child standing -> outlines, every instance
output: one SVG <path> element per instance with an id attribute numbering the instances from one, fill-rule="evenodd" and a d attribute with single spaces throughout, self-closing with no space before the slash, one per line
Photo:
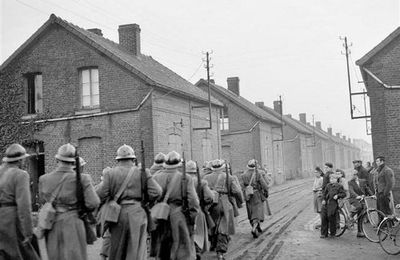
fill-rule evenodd
<path id="1" fill-rule="evenodd" d="M 338 178 L 340 178 L 340 174 L 331 174 L 329 177 L 329 182 L 323 191 L 322 202 L 322 209 L 320 214 L 321 218 L 321 238 L 326 238 L 328 235 L 328 229 L 330 230 L 329 234 L 332 238 L 336 235 L 336 231 L 337 219 L 336 217 L 338 212 L 338 204 L 337 199 L 346 197 L 345 191 L 342 185 L 337 182 Z"/>

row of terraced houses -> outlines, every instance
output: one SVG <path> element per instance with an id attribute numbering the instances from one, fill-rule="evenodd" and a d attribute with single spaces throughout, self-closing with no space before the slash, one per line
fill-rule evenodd
<path id="1" fill-rule="evenodd" d="M 12 75 L 14 85 L 20 87 L 23 93 L 19 101 L 26 111 L 24 119 L 33 120 L 45 111 L 50 111 L 51 116 L 47 118 L 45 127 L 35 134 L 35 139 L 25 142 L 29 152 L 38 155 L 31 157 L 30 169 L 34 183 L 39 176 L 55 167 L 54 156 L 59 146 L 68 142 L 77 143 L 80 154 L 88 162 L 86 169 L 97 183 L 103 168 L 113 165 L 117 148 L 124 143 L 134 147 L 140 160 L 140 141 L 144 140 L 146 165 L 150 166 L 155 154 L 175 150 L 184 154 L 185 158 L 194 160 L 200 163 L 217 158 L 222 158 L 231 162 L 234 172 L 245 170 L 248 159 L 255 158 L 271 173 L 276 184 L 289 179 L 300 178 L 312 175 L 314 167 L 328 161 L 332 162 L 336 168 L 352 168 L 351 160 L 360 157 L 360 151 L 348 137 L 333 133 L 332 128 L 323 129 L 321 123 L 310 124 L 305 114 L 300 112 L 298 120 L 289 115 L 282 115 L 282 103 L 275 101 L 272 109 L 262 102 L 252 103 L 240 95 L 239 77 L 228 77 L 226 88 L 214 82 L 201 79 L 194 85 L 151 57 L 141 53 L 140 28 L 137 24 L 119 25 L 119 44 L 104 37 L 100 29 L 84 29 L 53 15 L 0 66 L 1 75 Z M 210 107 L 208 99 L 208 83 L 211 91 Z"/>

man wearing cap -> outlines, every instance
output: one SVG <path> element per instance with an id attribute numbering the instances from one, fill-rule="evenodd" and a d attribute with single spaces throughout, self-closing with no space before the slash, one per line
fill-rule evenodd
<path id="1" fill-rule="evenodd" d="M 29 245 L 32 238 L 31 201 L 31 197 L 29 183 L 29 174 L 25 171 L 21 169 L 25 158 L 29 156 L 26 152 L 25 148 L 18 144 L 12 144 L 6 150 L 2 165 L 0 167 L 0 255 L 0 259 L 27 259 L 27 253 L 33 253 L 32 249 Z"/>
<path id="2" fill-rule="evenodd" d="M 163 165 L 166 159 L 166 155 L 162 153 L 159 153 L 155 156 L 154 161 L 154 162 L 150 169 L 150 173 L 153 175 L 160 171 L 160 170 L 164 170 Z"/>
<path id="3" fill-rule="evenodd" d="M 366 188 L 372 190 L 373 184 L 372 176 L 370 174 L 367 169 L 363 167 L 362 162 L 361 160 L 353 160 L 354 169 L 357 170 L 357 173 L 359 180 L 363 180 L 361 182 L 361 184 L 366 186 Z M 364 187 L 363 188 L 364 190 Z"/>
<path id="4" fill-rule="evenodd" d="M 193 179 L 187 176 L 186 183 L 185 185 L 182 180 L 183 175 L 182 166 L 182 160 L 180 155 L 176 151 L 172 151 L 167 154 L 165 163 L 164 164 L 164 169 L 161 174 L 158 174 L 154 177 L 164 191 L 163 197 L 159 199 L 162 201 L 166 200 L 166 202 L 170 207 L 169 220 L 171 235 L 170 241 L 165 241 L 169 238 L 165 237 L 159 242 L 163 245 L 158 255 L 162 259 L 174 259 L 178 260 L 195 259 L 196 257 L 195 247 L 192 235 L 190 229 L 190 222 L 188 224 L 185 216 L 182 211 L 183 197 L 182 186 L 186 185 L 188 209 L 196 216 L 200 210 L 199 200 L 194 185 Z M 169 253 L 163 253 L 164 246 L 170 242 Z"/>
<path id="5" fill-rule="evenodd" d="M 227 175 L 224 171 L 225 167 L 224 160 L 217 159 L 211 162 L 212 173 L 204 176 L 204 178 L 208 183 L 210 188 L 214 194 L 213 204 L 210 209 L 210 213 L 216 226 L 211 231 L 211 249 L 216 251 L 217 253 L 218 260 L 224 259 L 224 255 L 228 249 L 228 245 L 231 235 L 235 234 L 235 224 L 233 208 L 228 196 L 228 185 L 231 193 L 234 196 L 241 196 L 241 189 L 239 184 L 235 180 L 233 176 L 230 176 L 227 182 Z"/>
<path id="6" fill-rule="evenodd" d="M 377 209 L 381 211 L 387 215 L 391 215 L 392 211 L 390 207 L 391 194 L 395 181 L 394 174 L 392 169 L 385 165 L 385 157 L 379 155 L 376 159 L 376 163 L 378 167 L 377 170 Z"/>
<path id="7" fill-rule="evenodd" d="M 322 190 L 323 192 L 325 188 L 328 183 L 329 183 L 330 179 L 330 175 L 333 174 L 333 164 L 329 162 L 327 162 L 324 164 L 324 168 L 325 172 L 323 178 Z"/>
<path id="8" fill-rule="evenodd" d="M 42 203 L 49 202 L 54 197 L 53 203 L 57 213 L 52 229 L 47 231 L 45 235 L 48 254 L 49 259 L 87 259 L 87 247 L 85 229 L 83 221 L 78 217 L 78 200 L 76 194 L 76 186 L 75 157 L 76 151 L 75 147 L 69 143 L 61 146 L 55 156 L 57 163 L 57 168 L 50 173 L 43 175 L 39 178 L 39 197 Z M 84 194 L 85 204 L 88 209 L 94 209 L 98 207 L 100 201 L 92 184 L 92 178 L 87 174 L 81 174 L 81 182 Z M 56 194 L 55 191 L 59 186 L 59 190 Z"/>
<path id="9" fill-rule="evenodd" d="M 134 161 L 136 157 L 132 147 L 125 144 L 118 148 L 116 157 L 117 165 L 103 175 L 103 183 L 97 191 L 101 200 L 112 200 L 119 191 L 127 177 L 127 183 L 125 188 L 116 202 L 121 206 L 118 223 L 109 223 L 109 229 L 111 236 L 111 243 L 109 255 L 110 259 L 118 260 L 127 259 L 135 259 L 140 260 L 147 259 L 147 248 L 146 244 L 147 236 L 147 215 L 141 205 L 142 192 L 141 185 L 141 170 L 136 166 Z M 147 191 L 150 199 L 156 199 L 161 195 L 162 191 L 160 187 L 155 181 L 148 170 L 146 170 L 147 182 Z"/>
<path id="10" fill-rule="evenodd" d="M 248 163 L 246 172 L 241 175 L 239 179 L 242 190 L 245 195 L 246 201 L 246 206 L 248 218 L 252 227 L 251 232 L 254 238 L 257 238 L 262 231 L 260 223 L 264 221 L 264 201 L 267 199 L 265 195 L 268 192 L 269 184 L 266 174 L 262 169 L 256 169 L 257 165 L 257 161 L 255 159 L 251 159 Z M 252 194 L 246 194 L 249 186 L 251 186 Z"/>

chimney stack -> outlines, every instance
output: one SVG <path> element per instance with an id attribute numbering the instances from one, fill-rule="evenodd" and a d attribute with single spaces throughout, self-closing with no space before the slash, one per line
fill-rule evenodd
<path id="1" fill-rule="evenodd" d="M 336 133 L 336 137 L 340 138 L 340 133 Z"/>
<path id="2" fill-rule="evenodd" d="M 263 108 L 264 106 L 264 102 L 262 101 L 258 102 L 255 102 L 255 105 L 258 107 Z"/>
<path id="3" fill-rule="evenodd" d="M 140 30 L 141 32 L 139 25 L 135 24 L 127 24 L 125 25 L 120 25 L 118 29 L 119 37 L 119 43 L 123 48 L 137 56 L 141 54 L 140 42 L 141 44 L 140 37 Z"/>
<path id="4" fill-rule="evenodd" d="M 333 128 L 329 127 L 328 126 L 327 131 L 331 136 L 333 132 L 332 133 L 332 129 Z"/>
<path id="5" fill-rule="evenodd" d="M 275 111 L 280 114 L 282 115 L 283 113 L 282 109 L 282 105 L 281 101 L 277 100 L 278 101 L 273 101 L 273 106 Z"/>
<path id="6" fill-rule="evenodd" d="M 316 121 L 316 128 L 322 130 L 321 123 L 321 121 Z"/>
<path id="7" fill-rule="evenodd" d="M 215 80 L 214 79 L 210 79 L 210 83 L 215 84 Z"/>
<path id="8" fill-rule="evenodd" d="M 103 36 L 101 29 L 97 28 L 90 28 L 92 29 L 87 29 L 87 31 L 89 31 L 100 36 Z"/>
<path id="9" fill-rule="evenodd" d="M 239 96 L 240 94 L 239 81 L 239 77 L 228 77 L 227 80 L 228 90 L 229 90 Z"/>
<path id="10" fill-rule="evenodd" d="M 285 115 L 290 118 L 292 118 L 292 115 L 290 114 Z"/>
<path id="11" fill-rule="evenodd" d="M 299 116 L 300 123 L 301 122 L 305 124 L 307 123 L 306 120 L 306 113 L 300 113 Z"/>

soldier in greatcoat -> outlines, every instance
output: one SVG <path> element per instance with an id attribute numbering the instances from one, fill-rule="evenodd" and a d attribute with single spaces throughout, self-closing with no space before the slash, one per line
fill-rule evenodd
<path id="1" fill-rule="evenodd" d="M 113 199 L 123 184 L 129 172 L 133 171 L 132 176 L 117 202 L 121 205 L 121 210 L 117 223 L 109 223 L 109 227 L 111 244 L 109 258 L 111 260 L 118 260 L 133 259 L 140 260 L 147 259 L 147 249 L 146 245 L 147 235 L 147 216 L 145 211 L 141 205 L 142 192 L 141 185 L 141 169 L 136 166 L 134 162 L 136 158 L 133 148 L 127 145 L 123 145 L 117 149 L 117 166 L 104 174 L 103 179 L 103 183 L 97 191 L 98 194 L 102 200 Z M 148 170 L 146 170 L 148 194 L 151 199 L 156 199 L 161 195 L 162 189 L 155 181 Z"/>
<path id="2" fill-rule="evenodd" d="M 239 184 L 234 180 L 233 176 L 229 176 L 228 181 L 226 181 L 227 175 L 224 171 L 225 167 L 224 161 L 216 158 L 211 164 L 213 172 L 203 177 L 208 182 L 210 189 L 214 192 L 213 204 L 210 209 L 210 213 L 216 226 L 211 230 L 211 250 L 216 250 L 218 259 L 220 260 L 224 259 L 224 255 L 227 251 L 230 238 L 235 232 L 235 224 L 233 207 L 229 199 L 229 195 L 235 196 L 237 195 L 241 196 L 241 189 Z M 227 183 L 228 183 L 229 189 L 228 191 Z"/>
<path id="3" fill-rule="evenodd" d="M 239 178 L 242 189 L 245 195 L 246 201 L 246 207 L 249 221 L 252 227 L 251 232 L 254 238 L 258 237 L 262 231 L 260 223 L 264 221 L 264 202 L 267 198 L 266 197 L 268 190 L 269 182 L 265 172 L 258 168 L 256 172 L 257 163 L 255 159 L 251 159 L 247 165 L 247 169 Z M 249 195 L 246 194 L 246 188 L 252 185 L 253 194 Z"/>
<path id="4" fill-rule="evenodd" d="M 4 159 L 2 159 L 3 163 L 0 167 L 0 259 L 11 259 L 13 260 L 26 259 L 26 254 L 28 250 L 32 254 L 32 248 L 29 248 L 29 244 L 32 238 L 31 201 L 31 197 L 29 183 L 29 174 L 20 168 L 24 165 L 24 159 L 29 156 L 21 145 L 17 144 L 12 144 L 7 148 Z"/>
<path id="5" fill-rule="evenodd" d="M 181 157 L 177 152 L 173 151 L 169 153 L 168 152 L 162 173 L 155 176 L 156 181 L 160 184 L 164 191 L 163 197 L 159 199 L 164 201 L 164 196 L 168 193 L 169 195 L 167 201 L 170 208 L 168 223 L 169 222 L 171 237 L 166 236 L 162 237 L 164 241 L 159 241 L 165 245 L 165 239 L 170 239 L 169 255 L 158 255 L 163 259 L 180 260 L 195 259 L 195 248 L 192 233 L 191 235 L 192 223 L 188 223 L 187 219 L 182 211 L 183 200 L 182 185 L 186 185 L 182 183 L 182 162 Z M 193 179 L 187 176 L 186 188 L 187 192 L 187 200 L 189 209 L 193 213 L 192 217 L 194 219 L 200 210 L 199 201 L 194 185 Z"/>
<path id="6" fill-rule="evenodd" d="M 51 230 L 46 231 L 45 235 L 48 254 L 49 259 L 66 259 L 87 260 L 87 247 L 84 223 L 78 216 L 78 202 L 76 188 L 75 155 L 75 147 L 68 143 L 60 147 L 55 157 L 57 161 L 57 168 L 50 173 L 43 175 L 39 178 L 39 196 L 42 203 L 49 201 L 52 196 L 56 196 L 53 203 L 57 212 L 55 222 Z M 96 209 L 99 205 L 100 201 L 92 184 L 92 178 L 87 174 L 81 174 L 81 179 L 84 195 L 85 204 L 88 209 Z M 58 194 L 52 194 L 58 185 L 61 185 Z"/>
<path id="7" fill-rule="evenodd" d="M 164 169 L 163 166 L 164 163 L 166 159 L 166 155 L 162 153 L 159 153 L 155 156 L 153 165 L 150 168 L 150 173 L 153 175 L 160 171 Z"/>
<path id="8" fill-rule="evenodd" d="M 209 250 L 208 230 L 206 214 L 210 220 L 208 209 L 211 204 L 213 200 L 213 194 L 208 186 L 208 182 L 201 178 L 200 186 L 197 174 L 197 164 L 191 160 L 186 163 L 186 171 L 193 180 L 195 188 L 199 198 L 201 209 L 197 218 L 196 219 L 196 229 L 194 233 L 194 240 L 198 257 L 200 259 L 199 254 Z"/>

